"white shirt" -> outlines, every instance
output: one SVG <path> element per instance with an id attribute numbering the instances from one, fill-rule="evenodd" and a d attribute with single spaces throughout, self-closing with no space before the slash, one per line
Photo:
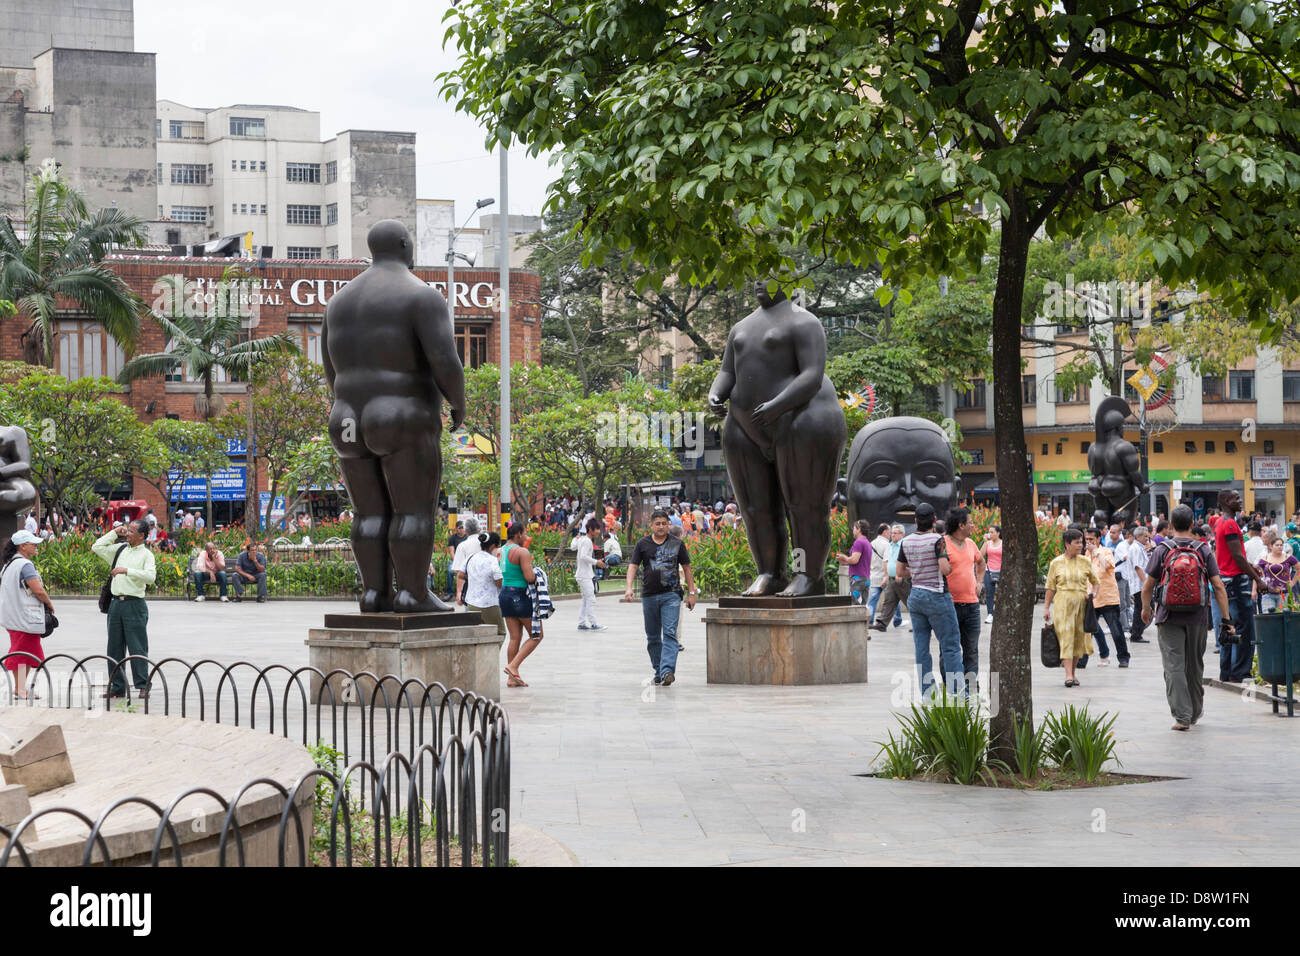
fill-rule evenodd
<path id="1" fill-rule="evenodd" d="M 464 569 L 467 580 L 465 599 L 467 605 L 483 608 L 495 606 L 499 600 L 499 583 L 504 577 L 499 563 L 490 553 L 484 552 L 480 549 L 469 555 Z M 477 544 L 477 539 L 471 539 Z"/>
<path id="2" fill-rule="evenodd" d="M 617 536 L 611 536 L 605 539 L 603 547 L 607 555 L 616 555 L 622 558 L 621 545 Z"/>
<path id="3" fill-rule="evenodd" d="M 1116 569 L 1122 578 L 1128 585 L 1131 594 L 1136 594 L 1140 589 L 1136 567 L 1136 561 L 1142 561 L 1145 557 L 1145 551 L 1135 542 L 1130 542 L 1126 539 L 1122 539 L 1115 549 Z"/>
<path id="4" fill-rule="evenodd" d="M 450 569 L 453 573 L 466 571 L 467 559 L 474 554 L 481 551 L 481 545 L 477 535 L 471 535 L 459 544 L 455 551 Z"/>
<path id="5" fill-rule="evenodd" d="M 1257 565 L 1260 560 L 1268 554 L 1268 547 L 1259 536 L 1252 536 L 1247 539 L 1244 546 L 1244 550 L 1247 561 L 1252 565 Z"/>
<path id="6" fill-rule="evenodd" d="M 869 582 L 869 587 L 883 587 L 886 575 L 886 565 L 891 543 L 889 536 L 879 536 L 872 541 L 870 546 L 873 553 L 873 558 L 870 565 Z"/>
<path id="7" fill-rule="evenodd" d="M 577 555 L 576 562 L 575 577 L 580 580 L 586 580 L 594 578 L 595 566 L 594 545 L 589 536 L 582 536 L 576 543 L 575 550 Z"/>

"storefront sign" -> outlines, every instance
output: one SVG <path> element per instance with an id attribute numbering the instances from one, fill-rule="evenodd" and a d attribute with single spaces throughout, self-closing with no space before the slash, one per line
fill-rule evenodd
<path id="1" fill-rule="evenodd" d="M 1280 481 L 1284 483 L 1291 478 L 1290 456 L 1251 456 L 1251 468 L 1252 478 L 1258 480 Z"/>
<path id="2" fill-rule="evenodd" d="M 211 497 L 213 501 L 243 501 L 246 496 L 246 465 L 240 464 L 215 471 L 211 477 Z M 185 476 L 177 492 L 174 487 L 175 483 L 181 480 L 181 472 L 174 470 L 168 473 L 168 482 L 174 496 L 173 500 L 186 501 L 203 501 L 207 499 L 207 485 L 203 476 Z"/>
<path id="3" fill-rule="evenodd" d="M 1058 471 L 1033 471 L 1033 480 L 1035 484 L 1068 483 L 1089 482 L 1092 477 L 1091 472 L 1087 470 L 1062 470 Z"/>
<path id="4" fill-rule="evenodd" d="M 1288 486 L 1288 481 L 1264 480 L 1257 480 L 1253 482 L 1253 486 L 1256 491 L 1273 489 L 1278 490 L 1284 489 Z"/>
<path id="5" fill-rule="evenodd" d="M 1170 482 L 1177 480 L 1196 482 L 1225 481 L 1229 482 L 1234 480 L 1234 472 L 1232 468 L 1222 468 L 1220 469 L 1208 469 L 1196 471 L 1171 469 L 1165 470 L 1154 469 L 1149 471 L 1149 480 L 1156 482 Z"/>

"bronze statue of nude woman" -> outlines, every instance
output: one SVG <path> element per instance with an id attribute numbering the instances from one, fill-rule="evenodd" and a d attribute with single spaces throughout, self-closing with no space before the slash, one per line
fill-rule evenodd
<path id="1" fill-rule="evenodd" d="M 720 370 L 710 388 L 709 405 L 717 414 L 727 413 L 721 437 L 729 475 L 759 574 L 742 596 L 801 596 L 825 594 L 824 568 L 831 547 L 829 513 L 846 439 L 845 418 L 833 385 L 825 374 L 827 336 L 815 315 L 791 302 L 781 290 L 769 294 L 767 281 L 754 282 L 759 307 L 731 328 Z M 791 543 L 798 557 L 793 578 L 787 577 Z"/>

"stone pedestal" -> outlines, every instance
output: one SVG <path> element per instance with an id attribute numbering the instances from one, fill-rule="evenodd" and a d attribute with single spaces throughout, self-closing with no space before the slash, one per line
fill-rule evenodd
<path id="1" fill-rule="evenodd" d="M 500 648 L 504 640 L 494 625 L 483 625 L 477 612 L 410 616 L 392 615 L 326 615 L 326 627 L 308 630 L 309 664 L 326 673 L 339 668 L 355 674 L 367 671 L 379 677 L 393 675 L 402 680 L 413 678 L 428 684 L 438 682 L 499 701 L 501 688 Z M 311 685 L 312 701 L 318 700 L 321 679 L 313 674 Z M 358 689 L 368 701 L 372 687 L 364 686 Z M 342 687 L 334 686 L 335 700 L 342 702 Z"/>
<path id="2" fill-rule="evenodd" d="M 12 749 L 0 752 L 0 771 L 6 784 L 23 786 L 30 797 L 75 782 L 75 777 L 68 754 L 68 750 L 61 727 L 55 723 L 32 734 L 15 740 Z"/>
<path id="3" fill-rule="evenodd" d="M 705 613 L 707 682 L 720 684 L 793 685 L 864 683 L 868 678 L 868 623 L 866 607 L 854 606 L 846 598 L 830 597 L 818 599 L 725 599 Z M 781 602 L 788 606 L 770 606 Z"/>

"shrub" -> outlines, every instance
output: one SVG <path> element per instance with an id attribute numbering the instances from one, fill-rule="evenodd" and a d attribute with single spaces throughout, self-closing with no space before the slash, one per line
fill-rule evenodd
<path id="1" fill-rule="evenodd" d="M 1036 732 L 1030 719 L 1023 719 L 1019 713 L 1013 715 L 1014 739 L 1013 748 L 1017 771 L 1024 777 L 1036 777 L 1040 772 L 1044 758 L 1044 722 Z"/>
<path id="2" fill-rule="evenodd" d="M 1095 716 L 1091 715 L 1086 705 L 1080 709 L 1072 705 L 1060 714 L 1050 712 L 1045 716 L 1041 730 L 1047 743 L 1046 751 L 1051 761 L 1065 771 L 1090 782 L 1095 781 L 1108 761 L 1114 760 L 1117 765 L 1122 765 L 1114 753 L 1116 744 L 1113 729 L 1117 716 L 1105 713 Z"/>
<path id="3" fill-rule="evenodd" d="M 880 772 L 905 778 L 918 772 L 942 775 L 961 785 L 968 785 L 981 778 L 995 784 L 990 769 L 1008 770 L 1004 762 L 988 758 L 989 733 L 987 721 L 979 712 L 977 702 L 970 697 L 951 698 L 943 688 L 939 696 L 921 705 L 913 704 L 909 715 L 900 715 L 902 738 L 896 741 L 890 731 L 888 742 L 877 741 L 885 758 L 880 765 Z"/>

